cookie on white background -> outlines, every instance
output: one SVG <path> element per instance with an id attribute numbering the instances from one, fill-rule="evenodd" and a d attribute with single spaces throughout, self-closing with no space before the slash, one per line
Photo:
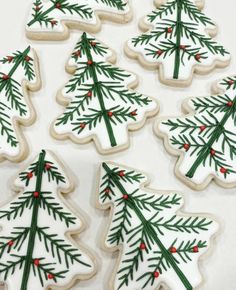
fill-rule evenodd
<path id="1" fill-rule="evenodd" d="M 51 0 L 34 0 L 31 9 L 26 26 L 26 34 L 28 38 L 38 40 L 60 40 L 68 38 L 70 29 L 78 29 L 93 32 L 98 32 L 101 28 L 101 20 L 108 20 L 120 23 L 128 22 L 132 16 L 131 9 L 128 0 Z"/>
<path id="2" fill-rule="evenodd" d="M 167 85 L 180 86 L 187 86 L 191 84 L 194 72 L 200 74 L 204 74 L 208 73 L 217 67 L 224 67 L 228 65 L 230 60 L 229 52 L 212 38 L 216 35 L 217 31 L 215 23 L 202 12 L 204 2 L 193 0 L 156 0 L 155 3 L 157 8 L 141 20 L 140 27 L 144 33 L 129 40 L 125 46 L 125 52 L 132 58 L 138 59 L 143 66 L 149 69 L 159 69 L 159 80 Z"/>
<path id="3" fill-rule="evenodd" d="M 157 191 L 146 187 L 148 183 L 147 175 L 137 170 L 110 162 L 102 163 L 100 173 L 98 195 L 98 207 L 106 210 L 111 209 L 110 222 L 105 239 L 105 249 L 112 251 L 119 251 L 116 267 L 113 271 L 111 279 L 110 289 L 119 290 L 135 290 L 140 289 L 149 290 L 162 289 L 160 288 L 175 290 L 188 290 L 199 289 L 198 287 L 202 282 L 202 278 L 200 273 L 198 264 L 199 260 L 209 249 L 211 245 L 211 239 L 216 233 L 218 229 L 218 225 L 211 217 L 204 214 L 188 214 L 179 211 L 183 205 L 184 201 L 183 196 L 178 193 Z"/>

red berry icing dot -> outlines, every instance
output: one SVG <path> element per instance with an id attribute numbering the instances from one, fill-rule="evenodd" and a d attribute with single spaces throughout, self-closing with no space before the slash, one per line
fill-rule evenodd
<path id="1" fill-rule="evenodd" d="M 51 168 L 51 164 L 47 163 L 45 165 L 45 169 L 48 170 L 52 169 Z"/>
<path id="2" fill-rule="evenodd" d="M 39 266 L 40 262 L 40 260 L 38 259 L 34 259 L 34 264 L 35 266 Z"/>
<path id="3" fill-rule="evenodd" d="M 87 126 L 86 125 L 85 123 L 81 123 L 80 126 L 81 129 L 83 129 Z"/>
<path id="4" fill-rule="evenodd" d="M 25 61 L 28 62 L 31 60 L 31 56 L 30 58 L 27 54 L 27 56 L 25 56 Z"/>
<path id="5" fill-rule="evenodd" d="M 190 148 L 190 145 L 188 144 L 184 144 L 183 147 L 186 151 Z"/>
<path id="6" fill-rule="evenodd" d="M 120 171 L 119 174 L 120 178 L 121 177 L 125 176 L 125 172 L 124 171 Z"/>
<path id="7" fill-rule="evenodd" d="M 90 42 L 91 46 L 94 46 L 92 47 L 96 46 L 96 42 L 92 41 Z"/>
<path id="8" fill-rule="evenodd" d="M 137 110 L 135 110 L 130 113 L 132 116 L 136 116 L 137 114 Z"/>
<path id="9" fill-rule="evenodd" d="M 54 279 L 54 275 L 50 273 L 48 275 L 48 279 L 51 279 L 49 280 Z"/>
<path id="10" fill-rule="evenodd" d="M 172 33 L 173 30 L 172 27 L 169 27 L 167 30 L 168 33 Z"/>
<path id="11" fill-rule="evenodd" d="M 195 57 L 195 58 L 198 62 L 201 58 L 201 55 L 200 54 L 196 54 Z"/>
<path id="12" fill-rule="evenodd" d="M 92 97 L 92 91 L 88 91 L 87 95 L 88 97 Z"/>
<path id="13" fill-rule="evenodd" d="M 11 247 L 13 246 L 14 242 L 15 241 L 11 240 L 8 242 L 8 246 Z"/>
<path id="14" fill-rule="evenodd" d="M 60 3 L 56 3 L 55 6 L 58 10 L 59 9 L 61 8 L 61 4 Z"/>
<path id="15" fill-rule="evenodd" d="M 231 101 L 230 100 L 227 104 L 228 107 L 232 107 L 233 106 L 233 102 Z"/>
<path id="16" fill-rule="evenodd" d="M 199 127 L 201 132 L 202 132 L 207 128 L 205 127 L 207 126 L 203 125 Z"/>
<path id="17" fill-rule="evenodd" d="M 123 197 L 123 199 L 127 200 L 129 198 L 128 194 L 124 194 Z"/>
<path id="18" fill-rule="evenodd" d="M 13 59 L 13 57 L 11 56 L 7 56 L 8 63 L 9 61 L 10 63 Z"/>
<path id="19" fill-rule="evenodd" d="M 110 190 L 110 188 L 106 188 L 105 191 L 106 194 L 109 194 Z"/>
<path id="20" fill-rule="evenodd" d="M 160 274 L 158 271 L 155 271 L 153 274 L 154 278 L 158 278 Z"/>
<path id="21" fill-rule="evenodd" d="M 37 191 L 35 191 L 33 195 L 34 195 L 35 198 L 38 198 L 39 196 L 39 192 Z"/>
<path id="22" fill-rule="evenodd" d="M 55 20 L 51 20 L 50 22 L 52 25 L 53 26 L 57 24 L 57 21 Z"/>
<path id="23" fill-rule="evenodd" d="M 82 54 L 81 53 L 80 50 L 78 50 L 74 52 L 74 55 L 78 57 Z"/>
<path id="24" fill-rule="evenodd" d="M 213 149 L 211 149 L 210 152 L 211 156 L 214 156 L 216 153 L 217 152 Z"/>
<path id="25" fill-rule="evenodd" d="M 170 250 L 171 253 L 176 253 L 177 251 L 178 250 L 174 247 L 171 247 Z"/>
<path id="26" fill-rule="evenodd" d="M 194 254 L 195 253 L 199 252 L 199 250 L 198 246 L 194 246 L 193 249 Z"/>
<path id="27" fill-rule="evenodd" d="M 28 180 L 29 179 L 33 177 L 33 173 L 31 172 L 30 171 L 27 175 Z"/>
<path id="28" fill-rule="evenodd" d="M 229 80 L 228 83 L 229 85 L 233 85 L 235 82 L 233 80 Z"/>
<path id="29" fill-rule="evenodd" d="M 186 49 L 186 45 L 180 45 L 180 49 L 185 50 Z"/>
<path id="30" fill-rule="evenodd" d="M 223 167 L 221 167 L 220 171 L 222 174 L 226 174 L 227 173 L 227 169 Z"/>
<path id="31" fill-rule="evenodd" d="M 92 60 L 88 60 L 87 63 L 88 65 L 92 65 L 93 63 L 93 61 Z"/>
<path id="32" fill-rule="evenodd" d="M 107 113 L 109 117 L 112 117 L 113 115 L 114 114 L 110 111 Z"/>
<path id="33" fill-rule="evenodd" d="M 156 53 L 158 56 L 162 55 L 163 51 L 161 50 L 157 50 Z"/>
<path id="34" fill-rule="evenodd" d="M 145 243 L 141 243 L 140 245 L 140 249 L 143 250 L 147 249 L 146 248 L 146 247 Z"/>
<path id="35" fill-rule="evenodd" d="M 2 77 L 3 80 L 8 80 L 10 78 L 9 75 L 3 74 Z"/>

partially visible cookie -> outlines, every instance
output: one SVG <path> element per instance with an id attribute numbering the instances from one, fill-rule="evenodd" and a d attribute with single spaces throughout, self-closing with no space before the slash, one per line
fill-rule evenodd
<path id="1" fill-rule="evenodd" d="M 178 177 L 194 189 L 201 190 L 207 186 L 213 180 L 224 187 L 236 187 L 236 91 L 236 76 L 223 79 L 214 88 L 214 94 L 210 96 L 192 98 L 187 100 L 184 104 L 184 110 L 188 114 L 184 116 L 162 119 L 157 123 L 155 128 L 158 135 L 164 138 L 166 150 L 175 155 L 180 156 L 177 164 L 175 170 Z"/>
<path id="2" fill-rule="evenodd" d="M 146 118 L 155 115 L 158 110 L 158 106 L 155 100 L 151 98 L 136 92 L 132 88 L 138 85 L 137 79 L 135 75 L 113 65 L 115 61 L 115 55 L 112 51 L 89 34 L 83 33 L 72 54 L 67 65 L 67 71 L 74 75 L 57 95 L 58 102 L 67 107 L 65 111 L 60 115 L 52 125 L 51 132 L 54 137 L 60 139 L 70 138 L 75 142 L 81 144 L 87 143 L 93 140 L 99 152 L 103 154 L 114 152 L 125 149 L 129 146 L 129 141 L 128 130 L 138 130 L 144 125 Z"/>
<path id="3" fill-rule="evenodd" d="M 73 286 L 76 280 L 87 279 L 93 275 L 95 271 L 95 265 L 93 260 L 88 252 L 76 243 L 72 236 L 78 233 L 81 229 L 83 225 L 81 218 L 76 215 L 74 210 L 63 197 L 64 194 L 72 191 L 73 186 L 66 173 L 63 166 L 55 157 L 52 153 L 43 150 L 31 164 L 22 171 L 14 182 L 15 189 L 18 193 L 12 201 L 0 208 L 0 281 L 5 283 L 8 290 L 28 290 L 35 289 L 40 290 L 49 289 L 68 289 Z"/>
<path id="4" fill-rule="evenodd" d="M 101 20 L 106 19 L 122 23 L 128 22 L 131 18 L 132 15 L 130 6 L 127 0 L 50 0 L 34 0 L 26 27 L 26 33 L 28 38 L 38 40 L 61 40 L 69 37 L 69 29 L 76 29 L 85 30 L 91 32 L 96 32 L 100 30 L 101 26 Z"/>
<path id="5" fill-rule="evenodd" d="M 216 67 L 224 67 L 228 65 L 230 60 L 230 56 L 227 50 L 212 39 L 216 35 L 217 29 L 213 21 L 201 12 L 204 1 L 188 0 L 156 0 L 157 9 L 152 12 L 141 21 L 140 28 L 146 32 L 139 36 L 133 38 L 127 42 L 125 48 L 126 54 L 132 58 L 136 58 L 146 67 L 150 69 L 159 69 L 159 80 L 167 85 L 180 86 L 187 86 L 191 84 L 194 72 L 200 74 L 204 74 L 208 73 Z"/>
<path id="6" fill-rule="evenodd" d="M 25 158 L 28 150 L 28 148 L 20 129 L 20 125 L 29 125 L 35 120 L 35 114 L 29 98 L 29 91 L 35 91 L 39 89 L 41 85 L 38 62 L 37 56 L 34 50 L 30 46 L 23 50 L 14 52 L 0 58 L 0 160 L 7 159 L 14 162 L 19 161 Z"/>
<path id="7" fill-rule="evenodd" d="M 186 290 L 200 289 L 197 287 L 202 283 L 202 279 L 198 266 L 199 258 L 208 251 L 211 245 L 211 238 L 215 235 L 218 230 L 218 224 L 210 217 L 204 214 L 184 214 L 179 211 L 183 205 L 184 201 L 183 197 L 179 193 L 158 191 L 145 187 L 148 183 L 147 176 L 141 172 L 115 163 L 108 162 L 102 164 L 100 173 L 98 195 L 98 208 L 111 209 L 110 222 L 105 240 L 105 246 L 107 250 L 120 252 L 116 268 L 113 272 L 111 280 L 111 289 L 116 290 L 153 290 L 157 289 Z"/>

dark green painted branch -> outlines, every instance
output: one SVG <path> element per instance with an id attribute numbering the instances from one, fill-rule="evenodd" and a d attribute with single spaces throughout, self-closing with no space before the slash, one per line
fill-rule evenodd
<path id="1" fill-rule="evenodd" d="M 179 78 L 180 62 L 180 52 L 181 48 L 180 47 L 181 43 L 182 25 L 181 19 L 182 5 L 182 0 L 178 0 L 177 3 L 177 12 L 176 29 L 176 46 L 175 57 L 174 72 L 173 77 L 174 79 L 178 79 Z"/>

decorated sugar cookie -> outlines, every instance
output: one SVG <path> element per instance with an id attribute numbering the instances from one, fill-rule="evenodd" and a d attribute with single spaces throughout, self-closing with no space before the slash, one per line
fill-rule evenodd
<path id="1" fill-rule="evenodd" d="M 16 190 L 22 189 L 11 202 L 0 208 L 0 281 L 4 283 L 8 290 L 26 290 L 35 289 L 39 290 L 48 289 L 52 287 L 61 287 L 66 290 L 74 283 L 76 278 L 83 279 L 90 277 L 95 272 L 94 263 L 85 250 L 80 248 L 72 238 L 70 234 L 75 234 L 81 228 L 82 224 L 81 220 L 77 217 L 61 195 L 72 190 L 72 186 L 65 172 L 63 167 L 50 152 L 42 151 L 39 155 L 19 176 L 15 182 Z"/>
<path id="2" fill-rule="evenodd" d="M 156 0 L 157 9 L 144 18 L 140 24 L 145 33 L 139 36 L 135 37 L 128 41 L 125 50 L 130 57 L 136 58 L 145 66 L 152 69 L 159 69 L 159 78 L 161 82 L 170 85 L 181 86 L 190 85 L 193 76 L 193 72 L 200 73 L 208 73 L 216 67 L 223 67 L 229 64 L 230 57 L 228 51 L 221 45 L 216 42 L 211 38 L 215 36 L 217 30 L 213 21 L 200 11 L 203 7 L 203 1 L 189 0 Z"/>
<path id="3" fill-rule="evenodd" d="M 147 182 L 147 176 L 139 171 L 116 164 L 112 163 L 103 163 L 101 169 L 101 174 L 99 186 L 99 207 L 106 209 L 112 208 L 111 221 L 106 237 L 105 244 L 106 248 L 121 251 L 112 280 L 112 289 L 117 290 L 135 290 L 139 289 L 150 290 L 161 289 L 162 286 L 172 290 L 192 290 L 197 288 L 202 281 L 202 278 L 198 268 L 198 262 L 200 257 L 207 252 L 210 246 L 210 238 L 218 231 L 218 224 L 210 218 L 199 215 L 189 215 L 178 212 L 183 205 L 183 197 L 177 193 L 155 191 L 144 187 Z"/>
<path id="4" fill-rule="evenodd" d="M 0 160 L 4 159 L 8 159 L 12 161 L 19 161 L 26 157 L 27 149 L 26 143 L 20 131 L 20 125 L 29 125 L 33 122 L 35 115 L 28 95 L 29 91 L 34 91 L 40 89 L 40 80 L 37 57 L 35 52 L 32 48 L 28 47 L 24 50 L 18 51 L 11 53 L 4 57 L 0 57 Z"/>
<path id="5" fill-rule="evenodd" d="M 86 143 L 93 139 L 96 144 L 97 148 L 100 153 L 108 153 L 127 148 L 129 140 L 128 135 L 128 130 L 135 130 L 142 127 L 147 117 L 155 115 L 158 109 L 157 103 L 151 98 L 141 94 L 131 89 L 137 84 L 136 77 L 131 73 L 117 67 L 111 63 L 116 61 L 112 51 L 88 34 L 84 33 L 76 46 L 68 62 L 67 70 L 74 75 L 59 93 L 57 98 L 60 104 L 67 106 L 65 110 L 57 119 L 52 126 L 52 133 L 56 138 L 63 139 L 69 137 L 75 142 L 80 143 Z"/>
<path id="6" fill-rule="evenodd" d="M 202 189 L 207 186 L 209 182 L 213 179 L 222 186 L 227 187 L 234 187 L 236 184 L 236 138 L 235 115 L 236 101 L 235 97 L 236 89 L 236 77 L 229 77 L 222 80 L 214 90 L 216 94 L 210 96 L 193 98 L 187 101 L 184 105 L 185 111 L 190 114 L 181 117 L 165 119 L 162 120 L 156 125 L 157 133 L 165 139 L 165 146 L 170 153 L 181 155 L 176 166 L 176 172 L 179 177 L 195 189 Z"/>
<path id="7" fill-rule="evenodd" d="M 69 37 L 69 29 L 85 29 L 94 32 L 99 30 L 101 25 L 100 20 L 105 19 L 122 23 L 129 21 L 132 15 L 128 2 L 128 0 L 50 0 L 34 0 L 33 3 L 26 27 L 26 33 L 29 38 L 34 39 L 40 39 L 60 40 Z"/>

